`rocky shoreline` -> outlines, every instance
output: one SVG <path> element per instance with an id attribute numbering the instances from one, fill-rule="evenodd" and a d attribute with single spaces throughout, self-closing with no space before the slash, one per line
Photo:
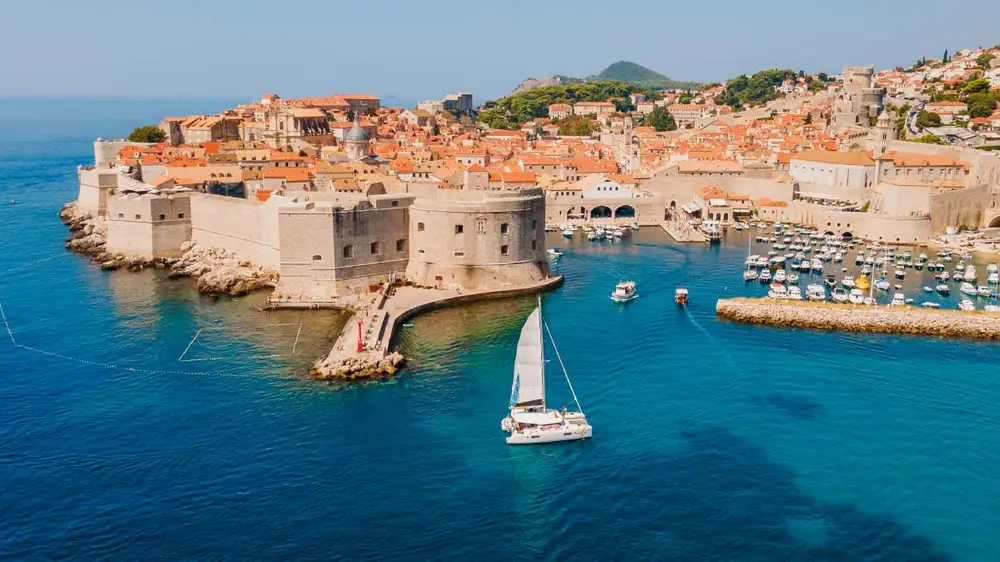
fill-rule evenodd
<path id="1" fill-rule="evenodd" d="M 314 362 L 310 369 L 310 375 L 317 380 L 336 380 L 341 381 L 374 380 L 392 377 L 406 363 L 404 358 L 399 352 L 391 352 L 378 359 L 358 356 L 345 359 L 341 361 L 335 361 L 326 356 Z"/>
<path id="2" fill-rule="evenodd" d="M 241 296 L 260 289 L 275 287 L 278 281 L 278 271 L 258 266 L 242 260 L 231 252 L 217 248 L 203 248 L 190 240 L 181 246 L 182 255 L 178 258 L 158 258 L 150 259 L 107 252 L 107 222 L 82 211 L 75 203 L 68 203 L 60 210 L 59 216 L 67 225 L 71 233 L 65 245 L 67 249 L 88 256 L 104 270 L 126 269 L 132 271 L 140 271 L 146 268 L 169 269 L 171 278 L 191 277 L 196 278 L 198 291 L 207 294 L 224 294 L 234 296 Z"/>
<path id="3" fill-rule="evenodd" d="M 981 312 L 968 312 L 956 310 L 926 309 L 909 306 L 896 307 L 882 306 L 875 307 L 844 304 L 781 301 L 765 298 L 759 299 L 738 298 L 718 300 L 716 307 L 717 317 L 745 323 L 774 326 L 873 333 L 917 335 L 995 340 L 1000 339 L 1000 314 Z"/>

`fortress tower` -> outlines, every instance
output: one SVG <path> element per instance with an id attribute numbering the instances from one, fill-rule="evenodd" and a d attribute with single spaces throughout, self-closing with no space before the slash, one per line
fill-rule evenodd
<path id="1" fill-rule="evenodd" d="M 898 139 L 898 131 L 894 120 L 894 116 L 890 115 L 888 111 L 884 110 L 879 116 L 877 122 L 876 127 L 870 132 L 869 137 L 873 151 L 873 158 L 877 158 L 887 153 L 890 142 Z"/>

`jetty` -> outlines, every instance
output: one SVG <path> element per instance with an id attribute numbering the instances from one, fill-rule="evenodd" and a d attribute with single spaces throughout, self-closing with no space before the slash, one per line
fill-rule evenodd
<path id="1" fill-rule="evenodd" d="M 705 235 L 692 226 L 683 222 L 677 221 L 661 221 L 659 224 L 663 230 L 669 234 L 676 242 L 706 242 L 707 238 Z"/>
<path id="2" fill-rule="evenodd" d="M 779 300 L 768 298 L 735 298 L 718 300 L 716 307 L 717 317 L 745 323 L 775 326 L 872 333 L 922 335 L 993 340 L 1000 339 L 1000 314 L 981 311 L 969 311 L 938 309 L 928 309 L 911 306 L 877 306 Z"/>
<path id="3" fill-rule="evenodd" d="M 552 290 L 561 285 L 564 280 L 563 276 L 555 276 L 522 286 L 478 291 L 463 291 L 459 289 L 442 289 L 386 284 L 368 301 L 354 308 L 355 314 L 346 324 L 328 355 L 316 361 L 309 372 L 317 379 L 353 380 L 377 378 L 393 375 L 404 364 L 405 358 L 393 349 L 399 328 L 410 319 L 423 312 L 482 300 L 507 298 Z"/>

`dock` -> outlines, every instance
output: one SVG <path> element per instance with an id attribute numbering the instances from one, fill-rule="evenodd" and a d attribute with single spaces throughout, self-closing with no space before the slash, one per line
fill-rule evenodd
<path id="1" fill-rule="evenodd" d="M 938 309 L 928 309 L 911 306 L 878 306 L 843 304 L 824 302 L 792 301 L 767 298 L 735 298 L 717 300 L 716 311 L 717 317 L 744 323 L 785 327 L 872 333 L 917 335 L 994 340 L 1000 339 L 1000 313 Z"/>
<path id="2" fill-rule="evenodd" d="M 393 375 L 405 359 L 393 350 L 399 328 L 408 320 L 424 312 L 481 300 L 507 298 L 552 290 L 561 285 L 564 280 L 563 276 L 554 276 L 527 285 L 480 291 L 463 291 L 456 289 L 438 289 L 407 286 L 393 286 L 386 284 L 365 303 L 355 307 L 356 314 L 348 321 L 328 355 L 314 364 L 311 372 L 313 376 L 323 379 L 359 379 Z"/>
<path id="3" fill-rule="evenodd" d="M 669 234 L 676 242 L 707 242 L 707 237 L 691 225 L 678 221 L 661 221 L 659 224 L 663 230 Z"/>

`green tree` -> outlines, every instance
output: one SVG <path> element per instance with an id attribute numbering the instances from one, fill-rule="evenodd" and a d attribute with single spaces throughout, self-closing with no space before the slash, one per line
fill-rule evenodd
<path id="1" fill-rule="evenodd" d="M 989 81 L 983 78 L 977 78 L 966 83 L 962 90 L 966 94 L 984 93 L 990 91 L 991 86 Z"/>
<path id="2" fill-rule="evenodd" d="M 812 114 L 811 113 L 807 113 L 803 123 L 806 125 L 811 125 L 813 122 Z"/>
<path id="3" fill-rule="evenodd" d="M 949 62 L 949 53 L 947 49 L 945 49 L 943 57 L 942 62 L 945 63 Z"/>
<path id="4" fill-rule="evenodd" d="M 828 74 L 824 72 L 820 72 L 817 76 L 817 79 L 823 82 L 829 82 L 829 78 Z"/>
<path id="5" fill-rule="evenodd" d="M 681 104 L 689 104 L 693 101 L 693 97 L 690 92 L 687 92 L 683 94 L 678 98 L 678 103 Z"/>
<path id="6" fill-rule="evenodd" d="M 352 121 L 355 119 L 356 115 L 354 111 L 349 109 L 346 114 L 347 119 L 348 121 Z"/>
<path id="7" fill-rule="evenodd" d="M 508 120 L 504 112 L 495 108 L 493 109 L 487 109 L 479 113 L 479 121 L 494 129 L 512 129 L 516 126 Z"/>
<path id="8" fill-rule="evenodd" d="M 157 125 L 146 125 L 135 128 L 127 138 L 128 141 L 146 143 L 158 143 L 166 141 L 166 135 Z"/>
<path id="9" fill-rule="evenodd" d="M 432 133 L 431 131 L 432 136 L 436 136 L 440 135 L 440 128 L 439 126 L 436 122 L 432 127 Z"/>
<path id="10" fill-rule="evenodd" d="M 677 130 L 677 125 L 673 117 L 665 107 L 661 106 L 657 106 L 649 113 L 645 119 L 645 123 L 653 127 L 657 132 Z"/>
<path id="11" fill-rule="evenodd" d="M 970 104 L 969 109 L 969 114 L 970 118 L 982 118 L 989 117 L 993 114 L 995 107 L 983 102 Z"/>
<path id="12" fill-rule="evenodd" d="M 309 155 L 304 151 L 305 150 L 300 149 L 298 152 L 298 156 L 301 157 L 305 157 Z"/>
<path id="13" fill-rule="evenodd" d="M 932 134 L 928 134 L 912 140 L 914 142 L 929 144 L 945 145 L 949 144 L 939 137 Z"/>
<path id="14" fill-rule="evenodd" d="M 573 115 L 567 117 L 560 121 L 559 125 L 559 134 L 563 136 L 588 136 L 599 129 L 592 119 L 582 116 Z"/>
<path id="15" fill-rule="evenodd" d="M 917 114 L 916 124 L 918 128 L 939 127 L 942 123 L 939 115 L 922 110 Z"/>
<path id="16" fill-rule="evenodd" d="M 976 62 L 979 67 L 983 69 L 988 69 L 993 58 L 993 55 L 989 53 L 984 53 L 976 58 Z"/>
<path id="17" fill-rule="evenodd" d="M 374 116 L 377 114 L 377 110 L 372 106 L 367 106 L 364 112 L 364 115 L 369 116 Z"/>

